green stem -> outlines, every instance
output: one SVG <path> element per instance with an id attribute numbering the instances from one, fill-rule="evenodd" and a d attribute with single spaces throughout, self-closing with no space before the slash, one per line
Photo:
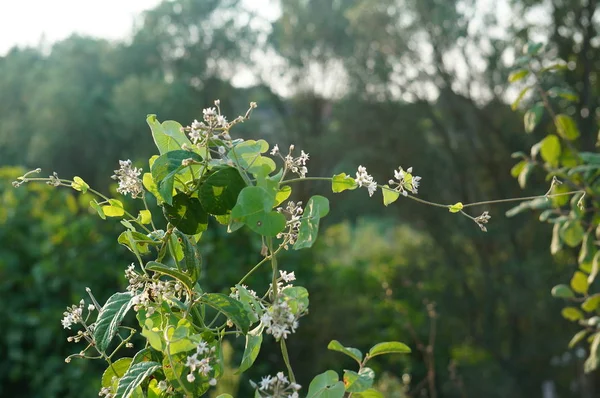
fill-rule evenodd
<path id="1" fill-rule="evenodd" d="M 276 300 L 278 292 L 277 285 L 277 273 L 278 269 L 276 257 L 276 253 L 274 252 L 273 251 L 272 239 L 273 238 L 269 237 L 266 239 L 268 248 L 271 253 L 270 258 L 271 258 L 272 270 L 273 275 L 272 276 L 272 284 L 273 300 Z"/>
<path id="2" fill-rule="evenodd" d="M 248 278 L 262 265 L 271 259 L 271 257 L 275 255 L 280 252 L 283 248 L 286 242 L 284 241 L 275 252 L 270 255 L 265 257 L 250 270 L 237 284 L 240 285 Z"/>
<path id="3" fill-rule="evenodd" d="M 282 354 L 282 356 L 286 365 L 290 379 L 291 382 L 294 383 L 296 382 L 295 376 L 290 362 L 285 340 L 284 338 L 281 338 L 280 343 L 281 350 Z"/>
<path id="4" fill-rule="evenodd" d="M 180 385 L 184 391 L 187 397 L 192 398 L 193 396 L 186 388 L 182 381 L 177 375 L 173 361 L 170 352 L 170 345 L 171 341 L 168 338 L 168 329 L 173 326 L 168 326 L 170 327 L 165 328 L 164 334 L 164 338 L 166 343 L 166 348 L 165 352 L 172 370 Z"/>

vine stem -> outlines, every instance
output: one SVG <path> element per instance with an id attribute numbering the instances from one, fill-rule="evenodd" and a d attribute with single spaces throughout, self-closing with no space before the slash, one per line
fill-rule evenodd
<path id="1" fill-rule="evenodd" d="M 539 198 L 548 198 L 573 195 L 579 193 L 583 193 L 586 191 L 580 190 L 563 193 L 550 194 L 513 198 L 475 202 L 463 204 L 463 208 L 485 205 L 489 205 L 493 204 L 531 200 Z M 429 201 L 422 199 L 408 193 L 407 197 L 417 202 L 435 207 L 448 208 L 453 206 L 450 204 L 443 204 Z M 283 181 L 281 184 L 298 182 L 303 181 L 331 181 L 334 179 L 330 177 L 306 177 L 304 178 L 296 178 Z M 391 191 L 398 192 L 392 188 L 380 185 L 378 185 L 379 189 Z"/>
<path id="2" fill-rule="evenodd" d="M 284 246 L 287 242 L 283 242 L 275 252 L 270 255 L 269 255 L 264 258 L 251 269 L 237 284 L 240 285 L 256 271 L 262 265 L 268 261 L 274 256 L 282 250 Z"/>
<path id="3" fill-rule="evenodd" d="M 290 362 L 286 344 L 284 338 L 282 337 L 280 341 L 282 356 L 286 365 L 290 379 L 291 382 L 294 383 L 296 382 L 295 376 Z"/>

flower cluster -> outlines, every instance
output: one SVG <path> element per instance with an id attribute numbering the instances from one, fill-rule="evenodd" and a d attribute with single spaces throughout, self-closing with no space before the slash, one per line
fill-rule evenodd
<path id="1" fill-rule="evenodd" d="M 289 201 L 284 209 L 283 207 L 278 207 L 276 211 L 285 215 L 287 220 L 285 225 L 288 227 L 287 232 L 282 232 L 277 235 L 277 239 L 283 239 L 285 243 L 283 248 L 288 249 L 288 244 L 292 245 L 296 242 L 301 222 L 301 217 L 303 213 L 302 202 L 300 201 L 297 202 Z"/>
<path id="2" fill-rule="evenodd" d="M 486 225 L 491 217 L 488 212 L 489 211 L 484 211 L 481 215 L 473 219 L 477 224 L 483 232 L 487 232 L 487 227 L 486 229 L 485 223 Z"/>
<path id="3" fill-rule="evenodd" d="M 195 382 L 195 372 L 204 377 L 208 377 L 213 368 L 210 364 L 216 360 L 214 356 L 215 352 L 215 347 L 209 347 L 208 343 L 204 341 L 200 341 L 196 348 L 196 352 L 190 356 L 188 356 L 185 366 L 191 370 L 187 376 L 187 381 L 191 383 Z M 208 381 L 211 386 L 215 386 L 217 382 L 216 378 L 212 378 Z"/>
<path id="4" fill-rule="evenodd" d="M 231 146 L 231 137 L 228 132 L 232 126 L 243 121 L 248 118 L 252 110 L 258 106 L 255 102 L 251 102 L 248 110 L 245 116 L 239 116 L 231 122 L 228 122 L 226 117 L 221 114 L 220 104 L 220 100 L 215 100 L 214 105 L 216 106 L 203 109 L 203 117 L 202 121 L 194 120 L 190 126 L 181 128 L 185 132 L 187 132 L 192 143 L 199 146 L 208 146 L 208 140 L 224 140 L 227 146 Z M 225 147 L 219 146 L 218 152 L 222 155 L 225 153 Z"/>
<path id="5" fill-rule="evenodd" d="M 359 187 L 366 187 L 369 193 L 369 197 L 373 195 L 377 188 L 377 182 L 373 180 L 373 177 L 367 173 L 366 168 L 360 165 L 356 174 L 356 178 L 355 180 Z"/>
<path id="6" fill-rule="evenodd" d="M 133 295 L 132 302 L 134 310 L 138 311 L 142 308 L 146 309 L 146 316 L 150 316 L 155 312 L 155 308 L 154 304 L 158 304 L 163 301 L 170 301 L 173 299 L 181 299 L 185 291 L 183 285 L 178 281 L 165 281 L 158 279 L 149 279 L 138 273 L 134 269 L 135 267 L 132 263 L 125 271 L 125 275 L 129 283 L 126 289 Z"/>
<path id="7" fill-rule="evenodd" d="M 270 153 L 272 156 L 279 155 L 284 161 L 284 165 L 285 169 L 290 171 L 296 174 L 301 178 L 305 178 L 308 171 L 306 163 L 309 159 L 309 154 L 301 150 L 301 154 L 297 157 L 293 157 L 292 153 L 295 147 L 294 144 L 290 145 L 288 154 L 284 158 L 281 154 L 278 145 L 274 146 Z"/>
<path id="8" fill-rule="evenodd" d="M 267 308 L 260 318 L 261 322 L 264 326 L 267 334 L 271 334 L 278 341 L 282 338 L 286 339 L 291 334 L 295 332 L 299 325 L 298 319 L 305 314 L 306 310 L 299 302 L 297 310 L 292 309 L 288 303 L 289 299 L 285 294 L 285 289 L 293 285 L 287 285 L 280 288 L 277 296 L 272 304 Z M 281 277 L 290 280 L 295 280 L 293 273 L 289 274 L 285 273 Z M 283 285 L 279 281 L 278 285 Z"/>
<path id="9" fill-rule="evenodd" d="M 396 184 L 395 190 L 404 196 L 407 196 L 409 191 L 410 192 L 417 195 L 418 189 L 420 183 L 421 177 L 412 175 L 412 167 L 410 167 L 405 170 L 401 167 L 399 167 L 398 170 L 394 170 L 394 178 L 397 180 L 389 180 L 389 184 L 392 188 Z"/>
<path id="10" fill-rule="evenodd" d="M 142 181 L 139 177 L 142 170 L 138 168 L 132 167 L 132 163 L 131 160 L 119 160 L 120 167 L 118 170 L 114 170 L 115 174 L 110 178 L 118 180 L 119 185 L 116 191 L 124 195 L 129 194 L 134 198 L 138 197 L 143 191 Z"/>
<path id="11" fill-rule="evenodd" d="M 276 376 L 273 377 L 269 375 L 262 378 L 262 380 L 257 384 L 251 381 L 250 382 L 251 386 L 256 389 L 256 391 L 260 397 L 277 398 L 299 398 L 298 392 L 302 386 L 294 382 L 290 382 L 283 372 L 279 372 Z"/>
<path id="12" fill-rule="evenodd" d="M 83 298 L 78 305 L 72 305 L 71 307 L 67 307 L 67 311 L 63 313 L 64 317 L 61 321 L 64 329 L 71 329 L 72 324 L 81 323 L 83 320 L 83 311 L 85 304 Z M 93 304 L 89 304 L 87 308 L 89 313 L 96 308 Z"/>

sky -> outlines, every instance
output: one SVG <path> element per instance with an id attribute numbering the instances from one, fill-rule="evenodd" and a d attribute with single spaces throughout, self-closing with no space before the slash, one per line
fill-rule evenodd
<path id="1" fill-rule="evenodd" d="M 16 45 L 23 46 L 36 46 L 42 39 L 49 44 L 65 38 L 74 33 L 83 34 L 110 39 L 121 39 L 127 37 L 132 29 L 135 18 L 140 12 L 158 4 L 161 0 L 105 0 L 101 1 L 83 0 L 21 0 L 17 1 L 0 1 L 0 55 L 4 55 L 11 48 Z"/>
<path id="2" fill-rule="evenodd" d="M 74 33 L 115 40 L 127 38 L 132 31 L 134 21 L 141 12 L 159 4 L 161 0 L 17 0 L 0 0 L 0 56 L 5 54 L 14 46 L 37 46 L 43 39 L 43 43 L 50 44 L 63 39 Z M 269 6 L 269 0 L 245 0 L 245 7 L 254 8 L 262 14 L 272 14 L 274 7 Z"/>

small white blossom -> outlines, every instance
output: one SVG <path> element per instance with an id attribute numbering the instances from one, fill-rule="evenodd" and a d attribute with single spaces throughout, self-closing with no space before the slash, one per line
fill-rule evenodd
<path id="1" fill-rule="evenodd" d="M 399 167 L 398 170 L 394 170 L 394 177 L 397 181 L 390 180 L 390 185 L 396 185 L 395 190 L 400 193 L 404 196 L 407 196 L 409 192 L 416 194 L 418 193 L 418 188 L 420 184 L 421 176 L 415 176 L 412 174 L 413 170 L 412 167 L 407 168 L 406 171 L 401 167 Z"/>
<path id="2" fill-rule="evenodd" d="M 111 178 L 119 181 L 119 185 L 116 191 L 124 195 L 129 194 L 134 198 L 138 197 L 143 191 L 142 180 L 138 178 L 141 173 L 141 169 L 132 167 L 132 163 L 131 160 L 119 160 L 120 168 L 114 171 L 116 173 Z"/>
<path id="3" fill-rule="evenodd" d="M 290 282 L 297 280 L 293 271 L 289 273 L 285 271 L 280 270 L 279 272 L 281 277 L 284 281 L 289 283 Z"/>
<path id="4" fill-rule="evenodd" d="M 369 193 L 369 197 L 373 195 L 377 188 L 377 182 L 374 181 L 372 176 L 367 173 L 366 168 L 360 165 L 356 174 L 356 178 L 355 180 L 359 187 L 366 187 Z"/>
<path id="5" fill-rule="evenodd" d="M 193 373 L 189 373 L 187 376 L 187 381 L 191 383 L 193 383 L 195 381 L 195 377 Z"/>
<path id="6" fill-rule="evenodd" d="M 251 381 L 251 385 L 256 389 L 257 396 L 268 398 L 298 398 L 299 396 L 298 392 L 301 387 L 298 383 L 290 383 L 287 377 L 281 371 L 274 377 L 269 375 L 263 377 L 261 381 L 257 384 Z"/>
<path id="7" fill-rule="evenodd" d="M 274 156 L 278 154 L 279 152 L 279 148 L 277 144 L 276 143 L 270 152 L 271 155 Z"/>

